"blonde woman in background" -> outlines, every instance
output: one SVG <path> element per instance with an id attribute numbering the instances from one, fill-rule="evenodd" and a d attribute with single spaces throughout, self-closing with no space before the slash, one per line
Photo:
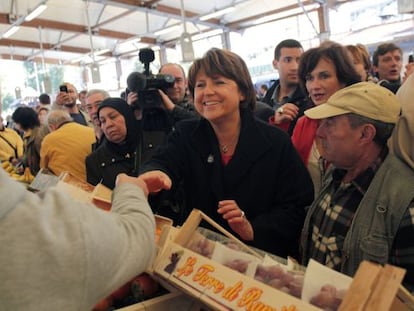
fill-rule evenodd
<path id="1" fill-rule="evenodd" d="M 373 81 L 374 79 L 371 74 L 372 66 L 369 53 L 365 46 L 361 44 L 357 44 L 355 45 L 347 45 L 346 47 L 347 49 L 351 54 L 356 71 L 361 75 L 361 81 Z"/>

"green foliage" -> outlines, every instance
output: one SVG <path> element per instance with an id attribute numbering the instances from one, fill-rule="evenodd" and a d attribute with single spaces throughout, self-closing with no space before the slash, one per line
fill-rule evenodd
<path id="1" fill-rule="evenodd" d="M 9 93 L 7 93 L 7 94 L 3 96 L 2 102 L 2 106 L 4 111 L 8 110 L 15 99 L 13 95 Z"/>
<path id="2" fill-rule="evenodd" d="M 35 63 L 31 61 L 25 61 L 23 64 L 23 66 L 26 72 L 26 81 L 25 86 L 30 87 L 34 88 L 32 89 L 37 89 L 35 73 Z"/>
<path id="3" fill-rule="evenodd" d="M 59 85 L 62 83 L 64 76 L 64 70 L 63 66 L 59 65 L 55 65 L 45 64 L 45 72 L 42 72 L 40 64 L 30 61 L 26 61 L 23 65 L 26 72 L 26 81 L 25 85 L 32 88 L 37 90 L 36 74 L 36 70 L 35 66 L 37 66 L 37 72 L 40 86 L 44 84 L 45 90 L 38 90 L 39 94 L 44 91 L 49 94 L 53 93 L 53 90 L 57 90 Z"/>
<path id="4" fill-rule="evenodd" d="M 59 89 L 59 85 L 63 82 L 64 76 L 64 70 L 63 66 L 57 65 L 49 65 L 49 74 L 51 85 L 51 90 L 48 92 L 52 94 L 54 89 L 55 91 Z"/>

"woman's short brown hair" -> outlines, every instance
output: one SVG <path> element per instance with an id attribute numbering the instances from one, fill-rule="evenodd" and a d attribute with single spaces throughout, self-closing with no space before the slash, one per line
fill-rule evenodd
<path id="1" fill-rule="evenodd" d="M 230 51 L 216 48 L 212 48 L 205 53 L 203 57 L 195 60 L 189 69 L 188 80 L 188 86 L 190 94 L 194 99 L 194 92 L 197 74 L 201 71 L 204 71 L 207 76 L 211 77 L 215 75 L 220 75 L 228 79 L 235 81 L 240 91 L 246 98 L 240 102 L 240 108 L 249 108 L 252 112 L 255 108 L 256 102 L 256 94 L 253 83 L 246 64 L 242 58 L 236 54 Z"/>

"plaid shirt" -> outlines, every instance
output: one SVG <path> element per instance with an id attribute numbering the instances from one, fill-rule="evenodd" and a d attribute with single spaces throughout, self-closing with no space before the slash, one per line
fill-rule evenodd
<path id="1" fill-rule="evenodd" d="M 355 212 L 367 190 L 379 167 L 387 155 L 388 151 L 386 148 L 375 161 L 369 167 L 350 183 L 343 183 L 342 180 L 346 173 L 346 170 L 336 169 L 333 172 L 333 180 L 324 194 L 319 199 L 318 207 L 311 217 L 310 237 L 311 241 L 307 258 L 311 258 L 335 270 L 340 271 L 343 245 L 345 237 L 352 222 Z M 413 201 L 407 210 L 401 222 L 395 238 L 394 243 L 389 255 L 388 263 L 407 269 L 405 281 L 407 287 L 414 289 L 414 205 Z"/>

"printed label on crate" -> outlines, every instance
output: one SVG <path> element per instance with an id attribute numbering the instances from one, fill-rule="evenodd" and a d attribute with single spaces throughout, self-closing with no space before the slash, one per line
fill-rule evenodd
<path id="1" fill-rule="evenodd" d="M 282 311 L 321 310 L 283 292 L 270 287 L 247 276 L 235 271 L 216 262 L 191 251 L 173 242 L 170 247 L 164 252 L 162 258 L 157 262 L 155 272 L 182 289 L 209 304 L 209 299 L 225 307 L 235 310 L 239 310 Z"/>

